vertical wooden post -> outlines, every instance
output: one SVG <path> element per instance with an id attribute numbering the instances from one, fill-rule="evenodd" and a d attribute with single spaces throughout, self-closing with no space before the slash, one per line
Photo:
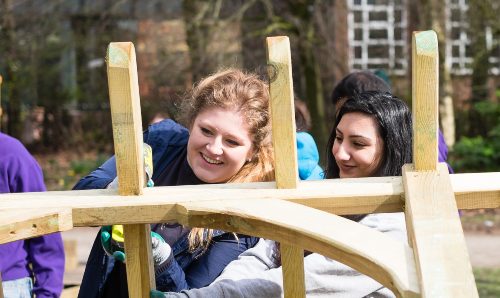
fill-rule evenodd
<path id="1" fill-rule="evenodd" d="M 296 134 L 294 102 L 291 62 L 290 46 L 288 37 L 282 36 L 267 38 L 268 65 L 269 69 L 272 122 L 273 144 L 274 149 L 275 163 L 276 184 L 278 188 L 296 188 L 299 180 L 298 175 L 296 140 Z M 304 254 L 303 249 L 298 248 L 286 243 L 280 243 L 282 261 L 284 290 L 285 297 L 305 297 Z"/>
<path id="2" fill-rule="evenodd" d="M 434 31 L 413 32 L 412 50 L 413 68 L 412 78 L 413 110 L 413 133 L 414 149 L 413 156 L 414 164 L 403 166 L 403 180 L 405 191 L 405 212 L 409 239 L 415 254 L 417 273 L 420 282 L 422 297 L 478 297 L 473 274 L 460 221 L 447 167 L 444 163 L 437 165 L 438 139 L 437 135 L 438 123 L 438 54 L 437 36 Z"/>
<path id="3" fill-rule="evenodd" d="M 110 43 L 107 54 L 108 70 L 108 79 L 112 119 L 116 161 L 120 195 L 141 195 L 144 184 L 143 151 L 142 125 L 135 50 L 133 44 L 129 42 L 120 42 L 118 43 Z M 150 225 L 125 225 L 124 230 L 128 288 L 129 297 L 149 297 L 151 289 L 155 289 L 155 282 L 151 251 Z"/>

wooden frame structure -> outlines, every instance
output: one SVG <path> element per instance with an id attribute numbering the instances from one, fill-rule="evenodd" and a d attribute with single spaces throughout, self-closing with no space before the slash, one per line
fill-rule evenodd
<path id="1" fill-rule="evenodd" d="M 287 37 L 272 37 L 267 39 L 268 61 L 270 68 L 273 127 L 273 142 L 276 153 L 276 182 L 143 188 L 141 124 L 135 53 L 132 43 L 111 43 L 108 49 L 108 75 L 119 186 L 119 190 L 96 190 L 11 194 L 0 195 L 0 244 L 82 226 L 125 224 L 128 286 L 130 297 L 147 297 L 154 286 L 148 223 L 177 220 L 182 225 L 214 228 L 268 238 L 281 242 L 283 263 L 285 297 L 305 297 L 303 250 L 313 251 L 339 261 L 373 278 L 390 289 L 399 297 L 478 297 L 457 209 L 496 208 L 500 207 L 500 173 L 461 174 L 449 175 L 444 165 L 437 163 L 438 52 L 436 35 L 432 30 L 413 33 L 413 75 L 414 163 L 403 167 L 403 177 L 387 177 L 299 181 L 296 169 L 295 131 L 289 42 Z M 399 242 L 381 233 L 337 215 L 405 211 L 410 244 Z"/>

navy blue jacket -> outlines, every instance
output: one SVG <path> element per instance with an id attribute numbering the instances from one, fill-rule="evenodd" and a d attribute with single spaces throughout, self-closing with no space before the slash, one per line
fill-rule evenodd
<path id="1" fill-rule="evenodd" d="M 158 290 L 177 292 L 186 289 L 203 287 L 209 285 L 231 261 L 237 258 L 240 253 L 254 246 L 257 242 L 258 238 L 242 235 L 235 236 L 231 233 L 216 230 L 212 241 L 206 252 L 202 254 L 200 249 L 193 252 L 188 251 L 188 241 L 187 237 L 189 229 L 177 224 L 151 224 L 151 230 L 161 235 L 171 246 L 174 257 L 166 267 L 162 266 L 161 272 L 156 272 L 156 285 Z M 150 126 L 144 134 L 144 142 L 152 146 L 154 170 L 152 178 L 156 186 L 189 185 L 204 183 L 195 176 L 186 159 L 189 134 L 187 129 L 171 120 L 165 120 Z M 99 297 L 128 297 L 125 265 L 106 255 L 101 245 L 100 235 L 98 233 L 88 259 L 78 297 L 86 298 Z M 103 189 L 116 177 L 116 158 L 112 157 L 97 169 L 82 179 L 75 185 L 74 189 Z"/>

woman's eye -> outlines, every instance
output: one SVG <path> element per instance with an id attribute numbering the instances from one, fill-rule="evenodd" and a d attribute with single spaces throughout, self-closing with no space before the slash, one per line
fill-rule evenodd
<path id="1" fill-rule="evenodd" d="M 343 139 L 339 136 L 336 136 L 335 139 L 337 142 L 341 142 L 342 140 Z"/>
<path id="2" fill-rule="evenodd" d="M 239 146 L 239 142 L 238 142 L 234 140 L 229 139 L 225 141 L 232 146 Z"/>
<path id="3" fill-rule="evenodd" d="M 365 146 L 365 144 L 357 142 L 355 142 L 352 144 L 356 147 L 360 148 Z"/>
<path id="4" fill-rule="evenodd" d="M 212 133 L 209 129 L 202 127 L 201 126 L 201 130 L 203 134 L 207 135 L 211 135 Z"/>

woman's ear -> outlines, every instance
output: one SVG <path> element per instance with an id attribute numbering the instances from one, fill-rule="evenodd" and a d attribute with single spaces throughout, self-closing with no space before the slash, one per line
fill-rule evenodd
<path id="1" fill-rule="evenodd" d="M 249 151 L 246 157 L 246 162 L 248 163 L 255 159 L 257 156 L 257 152 L 254 148 L 252 144 L 252 148 Z"/>

